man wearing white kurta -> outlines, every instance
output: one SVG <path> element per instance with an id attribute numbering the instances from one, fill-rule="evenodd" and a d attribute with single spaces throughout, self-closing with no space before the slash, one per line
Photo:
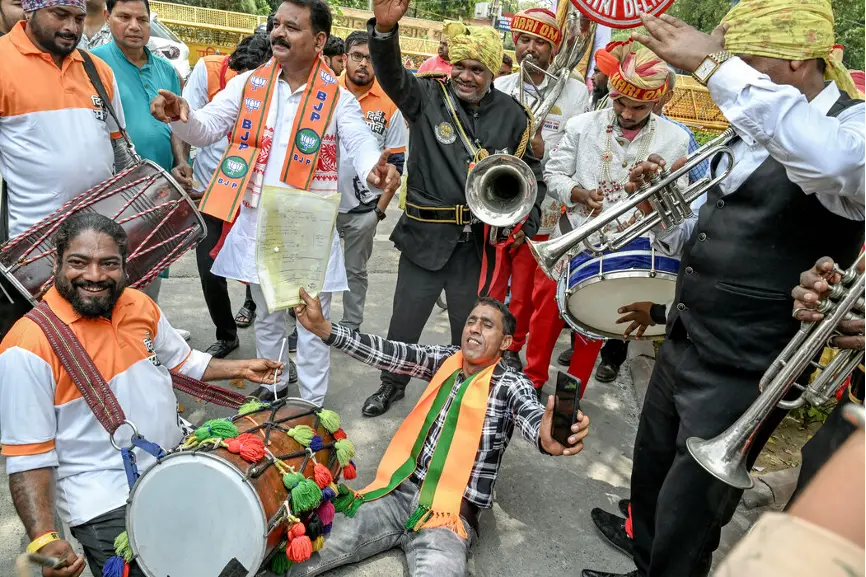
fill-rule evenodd
<path id="1" fill-rule="evenodd" d="M 288 148 L 294 137 L 292 127 L 306 87 L 305 82 L 293 90 L 286 80 L 286 70 L 290 65 L 296 70 L 299 65 L 291 60 L 300 57 L 302 26 L 312 27 L 313 39 L 319 38 L 324 30 L 316 30 L 322 5 L 319 1 L 287 0 L 280 5 L 275 17 L 275 27 L 271 36 L 275 57 L 283 69 L 272 105 L 277 107 L 272 146 L 264 172 L 263 186 L 287 187 L 281 177 L 281 170 Z M 281 361 L 288 364 L 288 350 L 281 343 L 292 331 L 287 322 L 296 323 L 284 310 L 269 312 L 259 281 L 255 263 L 257 210 L 250 201 L 251 193 L 248 188 L 238 215 L 211 269 L 214 274 L 249 283 L 258 312 L 255 321 L 257 355 L 262 358 L 277 359 L 282 349 Z M 173 132 L 193 146 L 206 146 L 223 138 L 234 126 L 239 114 L 245 86 L 252 71 L 236 76 L 205 108 L 188 112 L 188 122 L 174 121 L 170 123 Z M 366 180 L 380 159 L 379 147 L 365 122 L 358 101 L 345 88 L 339 88 L 339 95 L 327 133 L 337 133 L 341 147 L 351 158 L 357 174 Z M 298 325 L 297 368 L 301 398 L 321 405 L 327 391 L 330 358 L 328 345 Z M 338 237 L 334 231 L 330 256 L 320 297 L 325 315 L 329 314 L 331 293 L 348 290 L 344 261 Z M 287 387 L 289 371 L 283 371 L 280 382 L 266 387 L 272 393 L 278 393 Z M 292 48 L 285 47 L 278 42 L 284 38 Z M 330 30 L 330 14 L 328 10 L 327 34 Z M 312 13 L 312 22 L 304 17 Z M 308 72 L 315 62 L 310 62 Z"/>

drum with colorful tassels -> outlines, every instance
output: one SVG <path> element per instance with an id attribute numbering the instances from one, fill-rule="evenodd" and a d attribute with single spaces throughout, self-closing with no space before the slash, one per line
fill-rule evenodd
<path id="1" fill-rule="evenodd" d="M 130 493 L 126 524 L 128 532 L 118 545 L 118 554 L 136 562 L 149 577 L 209 575 L 254 576 L 265 563 L 277 574 L 284 574 L 293 563 L 303 562 L 324 545 L 334 519 L 334 500 L 338 495 L 338 478 L 354 479 L 354 447 L 341 428 L 338 414 L 294 397 L 267 405 L 254 400 L 242 406 L 235 417 L 206 422 L 180 446 L 143 474 Z"/>

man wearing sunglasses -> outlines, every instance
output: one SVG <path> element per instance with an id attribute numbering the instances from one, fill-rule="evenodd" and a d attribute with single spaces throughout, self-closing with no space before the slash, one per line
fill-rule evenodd
<path id="1" fill-rule="evenodd" d="M 356 174 L 351 157 L 346 151 L 341 151 L 339 158 L 339 184 L 341 196 L 337 225 L 344 242 L 345 261 L 349 291 L 343 292 L 343 317 L 340 324 L 352 330 L 358 331 L 362 322 L 368 282 L 367 277 L 367 263 L 371 255 L 378 222 L 385 218 L 385 211 L 395 192 L 386 193 L 363 180 Z M 380 152 L 386 149 L 390 151 L 389 161 L 402 175 L 408 134 L 406 124 L 400 111 L 378 84 L 375 77 L 368 47 L 368 34 L 364 31 L 355 31 L 348 36 L 345 42 L 345 72 L 339 79 L 340 84 L 358 99 L 366 122 L 376 138 Z"/>

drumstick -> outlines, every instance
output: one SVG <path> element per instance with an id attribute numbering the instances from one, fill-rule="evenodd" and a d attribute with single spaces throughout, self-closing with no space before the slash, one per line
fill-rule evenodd
<path id="1" fill-rule="evenodd" d="M 29 568 L 31 564 L 54 569 L 60 569 L 66 567 L 67 563 L 66 559 L 59 559 L 54 557 L 50 557 L 33 553 L 25 553 L 18 556 L 16 560 L 16 566 L 18 577 L 30 577 L 32 574 Z"/>
<path id="2" fill-rule="evenodd" d="M 274 384 L 274 395 L 275 401 L 279 399 L 278 395 L 278 391 L 276 387 L 278 376 L 278 371 L 276 368 L 275 370 L 273 386 Z M 281 362 L 283 352 L 285 348 L 287 342 L 287 338 L 283 338 L 280 351 L 278 358 L 278 362 Z"/>

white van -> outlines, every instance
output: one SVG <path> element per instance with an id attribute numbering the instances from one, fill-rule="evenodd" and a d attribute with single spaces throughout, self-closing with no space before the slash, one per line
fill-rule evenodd
<path id="1" fill-rule="evenodd" d="M 151 37 L 150 44 L 154 47 L 157 54 L 169 60 L 182 79 L 186 80 L 191 71 L 189 60 L 189 48 L 167 27 L 159 21 L 157 16 L 151 13 Z"/>

